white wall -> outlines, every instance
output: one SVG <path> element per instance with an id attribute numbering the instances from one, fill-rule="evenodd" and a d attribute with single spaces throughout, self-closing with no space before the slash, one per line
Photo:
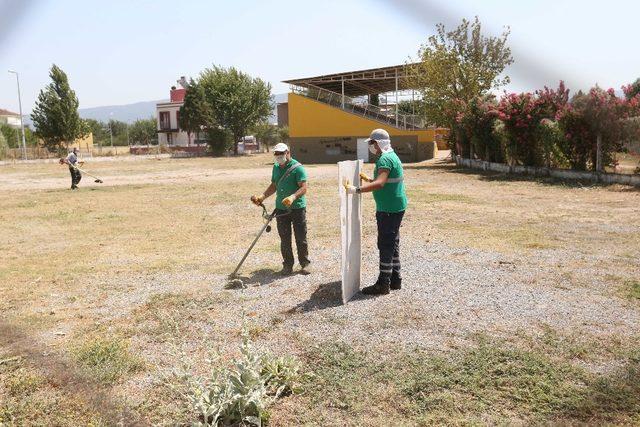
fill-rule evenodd
<path id="1" fill-rule="evenodd" d="M 179 128 L 177 121 L 177 113 L 183 104 L 181 103 L 166 103 L 157 105 L 157 129 L 160 130 L 160 112 L 169 112 L 170 124 L 170 128 L 173 129 Z M 189 141 L 187 133 L 183 131 L 171 132 L 172 140 L 171 145 L 178 146 L 187 146 Z M 158 138 L 159 144 L 163 145 L 167 145 L 167 133 L 159 133 Z M 192 134 L 192 145 L 195 138 Z"/>

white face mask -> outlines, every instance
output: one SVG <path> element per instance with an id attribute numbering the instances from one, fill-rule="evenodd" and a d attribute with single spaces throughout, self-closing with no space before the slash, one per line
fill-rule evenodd
<path id="1" fill-rule="evenodd" d="M 373 145 L 369 145 L 369 151 L 374 155 L 378 154 L 377 153 L 376 147 L 375 144 L 371 144 Z"/>
<path id="2" fill-rule="evenodd" d="M 287 159 L 286 154 L 282 154 L 284 155 L 279 155 L 275 156 L 275 160 L 277 164 L 281 165 L 285 163 L 286 163 Z"/>

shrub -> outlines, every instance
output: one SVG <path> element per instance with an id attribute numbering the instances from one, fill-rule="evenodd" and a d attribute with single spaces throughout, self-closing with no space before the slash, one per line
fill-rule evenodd
<path id="1" fill-rule="evenodd" d="M 210 374 L 205 377 L 195 377 L 187 366 L 180 372 L 174 372 L 174 377 L 178 381 L 170 381 L 168 385 L 178 393 L 187 402 L 198 420 L 194 425 L 203 426 L 260 425 L 269 419 L 268 407 L 278 398 L 291 393 L 298 393 L 302 391 L 301 383 L 306 376 L 301 371 L 299 363 L 292 357 L 276 358 L 268 353 L 257 351 L 253 346 L 249 337 L 248 328 L 244 327 L 242 335 L 243 338 L 239 358 L 235 360 L 232 367 L 222 367 L 214 365 Z"/>
<path id="2" fill-rule="evenodd" d="M 549 163 L 553 153 L 557 151 L 556 146 L 550 143 L 559 143 L 549 128 L 547 121 L 543 125 L 543 120 L 554 120 L 558 112 L 564 108 L 568 101 L 569 92 L 561 81 L 557 90 L 546 88 L 534 93 L 510 94 L 503 97 L 498 107 L 498 118 L 504 122 L 506 132 L 509 138 L 508 152 L 513 162 L 531 166 L 542 166 Z M 540 127 L 545 125 L 546 129 Z"/>
<path id="3" fill-rule="evenodd" d="M 207 135 L 208 139 L 207 143 L 209 146 L 209 151 L 215 156 L 221 156 L 230 149 L 233 145 L 233 137 L 230 131 L 220 128 L 211 128 L 207 130 Z"/>
<path id="4" fill-rule="evenodd" d="M 627 120 L 632 116 L 638 114 L 639 97 L 635 96 L 630 99 L 625 99 L 618 97 L 613 89 L 605 90 L 594 86 L 587 95 L 580 92 L 574 96 L 570 104 L 558 113 L 558 120 L 567 140 L 566 153 L 574 169 L 585 170 L 590 166 L 592 170 L 596 170 L 597 154 L 597 138 L 601 137 L 602 166 L 613 165 L 615 160 L 615 154 L 623 150 L 625 142 L 637 136 L 637 126 L 630 126 L 634 122 Z"/>
<path id="5" fill-rule="evenodd" d="M 493 133 L 494 123 L 498 114 L 494 97 L 474 98 L 457 117 L 458 134 L 463 152 L 468 152 L 470 157 L 477 157 L 483 160 L 496 162 L 500 162 L 504 161 L 504 147 L 501 146 L 501 140 L 497 139 Z"/>

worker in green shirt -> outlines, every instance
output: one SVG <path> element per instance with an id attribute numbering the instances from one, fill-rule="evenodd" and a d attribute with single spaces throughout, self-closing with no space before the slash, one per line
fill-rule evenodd
<path id="1" fill-rule="evenodd" d="M 392 148 L 389 133 L 382 129 L 375 129 L 367 141 L 371 153 L 378 156 L 375 166 L 373 180 L 362 173 L 360 176 L 365 183 L 358 187 L 345 183 L 345 188 L 348 194 L 372 192 L 376 203 L 376 215 L 378 235 L 377 241 L 380 259 L 379 266 L 379 277 L 374 285 L 363 288 L 363 294 L 374 295 L 387 294 L 392 290 L 401 289 L 400 256 L 399 250 L 400 242 L 399 230 L 408 203 L 405 191 L 402 162 Z"/>
<path id="2" fill-rule="evenodd" d="M 292 249 L 292 226 L 295 237 L 298 258 L 301 268 L 307 271 L 310 263 L 308 255 L 306 212 L 307 175 L 303 165 L 291 157 L 288 145 L 279 142 L 273 149 L 275 160 L 270 184 L 262 195 L 253 195 L 250 200 L 257 205 L 261 205 L 265 199 L 275 193 L 276 197 L 276 215 L 277 227 L 281 242 L 281 252 L 283 259 L 283 268 L 280 273 L 284 275 L 293 274 L 294 257 Z"/>

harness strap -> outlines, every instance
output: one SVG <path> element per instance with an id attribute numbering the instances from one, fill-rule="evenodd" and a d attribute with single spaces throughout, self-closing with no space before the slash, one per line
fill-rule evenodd
<path id="1" fill-rule="evenodd" d="M 288 168 L 286 172 L 280 178 L 276 184 L 276 188 L 278 188 L 283 181 L 296 169 L 301 166 L 302 166 L 301 163 L 296 163 Z"/>
<path id="2" fill-rule="evenodd" d="M 398 183 L 403 182 L 403 177 L 398 177 L 400 178 L 388 178 L 386 182 L 389 183 Z"/>

